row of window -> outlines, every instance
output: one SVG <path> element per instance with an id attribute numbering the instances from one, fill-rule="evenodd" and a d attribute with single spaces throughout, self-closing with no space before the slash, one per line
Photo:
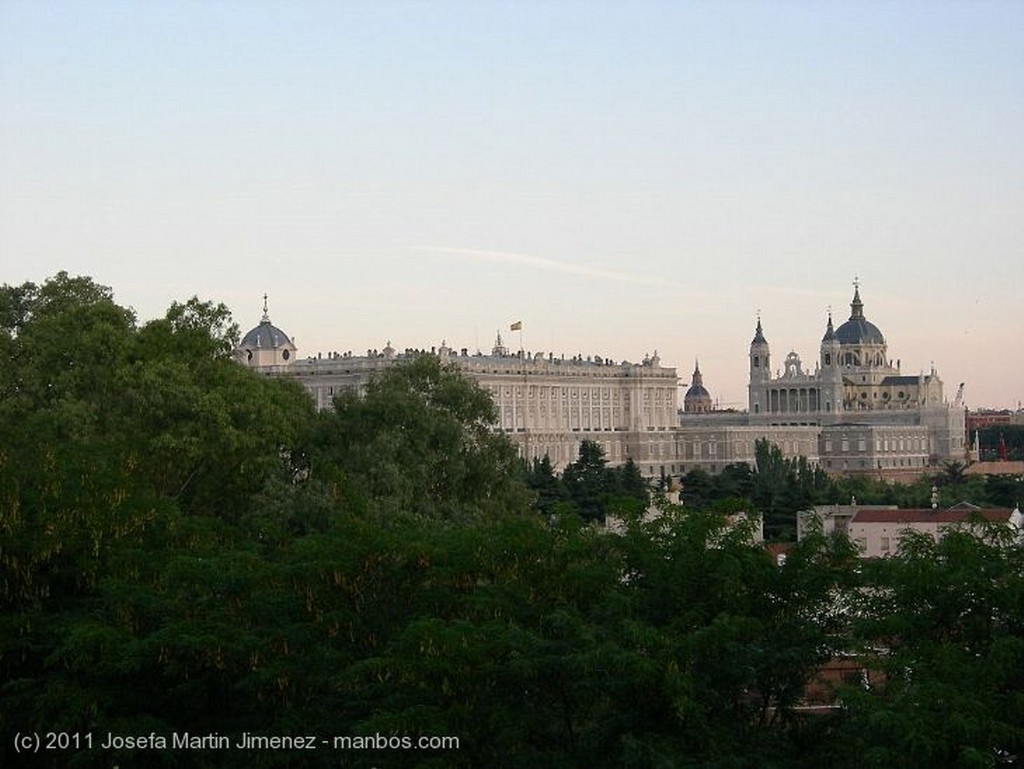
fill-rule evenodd
<path id="1" fill-rule="evenodd" d="M 874 442 L 874 449 L 875 453 L 888 452 L 902 452 L 906 451 L 917 452 L 927 451 L 926 439 L 918 437 L 911 438 L 876 438 Z M 851 440 L 847 438 L 841 438 L 840 443 L 840 453 L 850 453 Z M 866 438 L 857 438 L 857 452 L 864 452 L 868 451 Z M 834 442 L 827 438 L 824 442 L 824 454 L 833 454 Z"/>
<path id="2" fill-rule="evenodd" d="M 528 411 L 504 404 L 499 410 L 502 427 L 506 429 L 513 427 L 524 427 L 524 420 L 528 413 L 530 425 L 549 430 L 560 425 L 566 429 L 582 428 L 587 429 L 614 429 L 625 425 L 630 419 L 630 410 L 626 408 L 622 410 L 605 408 L 601 409 L 567 410 L 553 409 L 549 412 L 543 405 L 538 412 L 533 406 Z M 672 414 L 669 409 L 644 409 L 644 423 L 648 429 L 663 428 L 668 425 Z"/>
<path id="3" fill-rule="evenodd" d="M 630 399 L 630 391 L 618 388 L 612 390 L 605 388 L 569 388 L 557 386 L 541 386 L 529 385 L 527 392 L 527 397 L 533 399 L 538 397 L 543 400 L 552 399 L 558 399 L 560 394 L 563 400 L 570 398 L 581 398 L 585 400 L 606 400 L 618 401 L 621 393 L 622 400 L 627 403 Z M 514 386 L 487 385 L 483 387 L 496 398 L 523 397 L 523 386 Z M 673 391 L 666 388 L 644 388 L 643 393 L 644 400 L 650 400 L 653 391 L 655 401 L 673 401 Z"/>

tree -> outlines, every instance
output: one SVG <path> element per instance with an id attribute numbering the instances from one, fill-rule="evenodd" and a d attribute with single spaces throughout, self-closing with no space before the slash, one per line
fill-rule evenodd
<path id="1" fill-rule="evenodd" d="M 551 516 L 569 507 L 569 493 L 560 477 L 555 474 L 554 469 L 549 457 L 546 453 L 543 458 L 533 460 L 527 469 L 526 478 L 526 484 L 537 496 L 534 505 L 538 512 L 546 516 Z"/>
<path id="2" fill-rule="evenodd" d="M 617 484 L 619 493 L 628 498 L 636 500 L 646 508 L 650 497 L 650 489 L 649 484 L 643 477 L 638 466 L 630 456 L 625 463 L 617 469 L 618 480 Z"/>
<path id="3" fill-rule="evenodd" d="M 567 466 L 563 473 L 563 480 L 573 503 L 583 519 L 590 521 L 603 521 L 607 512 L 605 502 L 611 491 L 612 481 L 602 447 L 594 441 L 585 440 L 580 443 L 578 458 Z"/>
<path id="4" fill-rule="evenodd" d="M 824 502 L 833 494 L 833 487 L 823 470 L 811 466 L 805 457 L 785 458 L 778 446 L 765 439 L 759 439 L 755 445 L 756 468 L 752 478 L 751 500 L 764 517 L 766 538 L 775 539 L 794 539 L 796 527 L 796 512 Z"/>
<path id="5" fill-rule="evenodd" d="M 496 419 L 496 411 L 489 394 L 453 367 L 442 365 L 436 357 L 425 355 L 392 366 L 369 384 L 365 393 L 346 392 L 335 398 L 334 410 L 321 414 L 313 448 L 312 471 L 315 477 L 333 486 L 337 494 L 384 517 L 422 516 L 447 519 L 501 516 L 525 511 L 528 495 L 517 474 L 518 461 L 515 448 L 507 438 L 490 430 Z"/>
<path id="6" fill-rule="evenodd" d="M 570 500 L 576 511 L 585 521 L 604 521 L 607 515 L 614 513 L 637 513 L 646 508 L 649 502 L 649 487 L 631 458 L 619 468 L 608 467 L 602 446 L 595 441 L 585 440 L 580 443 L 578 458 L 564 469 L 562 479 Z"/>
<path id="7" fill-rule="evenodd" d="M 745 462 L 727 464 L 718 475 L 714 477 L 716 497 L 750 498 L 754 483 L 753 473 L 749 465 Z"/>
<path id="8" fill-rule="evenodd" d="M 256 377 L 223 354 L 230 321 L 222 306 L 194 301 L 172 307 L 168 318 L 137 328 L 133 312 L 114 303 L 111 289 L 62 273 L 42 285 L 0 288 L 4 327 L 0 339 L 6 358 L 0 380 L 0 541 L 5 575 L 0 584 L 0 684 L 5 703 L 0 729 L 7 733 L 15 715 L 21 727 L 84 729 L 97 722 L 141 731 L 187 721 L 186 702 L 193 713 L 238 715 L 253 703 L 237 708 L 226 705 L 253 654 L 270 656 L 269 644 L 244 606 L 256 612 L 276 590 L 266 579 L 266 566 L 236 522 L 272 482 L 291 478 L 289 462 L 314 411 L 308 397 L 295 385 Z"/>
<path id="9" fill-rule="evenodd" d="M 801 743 L 808 728 L 798 709 L 806 687 L 820 664 L 843 645 L 841 616 L 836 610 L 835 592 L 850 575 L 851 549 L 838 542 L 815 541 L 799 544 L 781 569 L 753 539 L 749 526 L 730 524 L 724 516 L 669 505 L 660 519 L 647 523 L 633 522 L 620 540 L 624 558 L 622 588 L 629 610 L 620 643 L 645 661 L 629 673 L 631 681 L 615 680 L 617 698 L 634 703 L 621 739 L 629 747 L 628 758 L 634 765 L 733 766 L 815 766 L 818 750 Z"/>
<path id="10" fill-rule="evenodd" d="M 694 468 L 684 475 L 681 481 L 681 500 L 685 506 L 698 510 L 706 509 L 716 498 L 715 489 L 715 482 L 712 476 L 701 468 Z"/>
<path id="11" fill-rule="evenodd" d="M 1024 548 L 1006 530 L 978 521 L 933 540 L 930 536 L 904 532 L 898 556 L 865 564 L 867 588 L 856 594 L 854 631 L 865 649 L 883 652 L 866 656 L 869 667 L 884 674 L 872 689 L 849 688 L 843 699 L 849 715 L 848 732 L 843 738 L 868 766 L 979 767 L 1006 763 L 1024 751 L 1024 702 L 1019 695 L 1024 688 Z"/>

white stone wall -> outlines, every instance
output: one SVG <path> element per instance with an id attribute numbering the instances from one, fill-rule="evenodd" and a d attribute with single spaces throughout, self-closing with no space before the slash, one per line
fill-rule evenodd
<path id="1" fill-rule="evenodd" d="M 581 441 L 592 440 L 601 445 L 610 464 L 619 465 L 632 458 L 646 475 L 678 474 L 675 436 L 678 408 L 678 378 L 674 368 L 661 366 L 657 360 L 634 364 L 505 355 L 452 355 L 443 347 L 439 355 L 444 362 L 455 366 L 492 395 L 499 415 L 497 427 L 518 445 L 523 456 L 530 459 L 548 456 L 558 469 L 577 459 Z M 329 408 L 335 396 L 346 390 L 361 391 L 372 376 L 408 355 L 357 356 L 332 354 L 304 359 L 287 366 L 269 366 L 258 369 L 265 375 L 293 377 L 309 390 L 319 409 Z"/>

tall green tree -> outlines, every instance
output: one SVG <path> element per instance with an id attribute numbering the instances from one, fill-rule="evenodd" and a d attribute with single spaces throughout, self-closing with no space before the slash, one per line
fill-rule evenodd
<path id="1" fill-rule="evenodd" d="M 528 467 L 526 473 L 526 484 L 536 495 L 535 507 L 540 514 L 550 516 L 569 509 L 569 492 L 561 478 L 555 472 L 550 457 L 546 453 L 542 458 L 533 460 Z"/>
<path id="2" fill-rule="evenodd" d="M 766 439 L 759 439 L 755 444 L 756 466 L 752 478 L 751 499 L 755 507 L 763 514 L 766 538 L 789 540 L 795 539 L 797 511 L 826 502 L 833 494 L 833 487 L 823 470 L 811 466 L 805 457 L 785 458 L 779 447 Z"/>
<path id="3" fill-rule="evenodd" d="M 580 443 L 578 458 L 564 469 L 562 478 L 570 500 L 576 511 L 585 521 L 603 521 L 610 513 L 634 513 L 642 511 L 648 504 L 650 495 L 649 486 L 630 457 L 622 467 L 609 467 L 602 446 L 595 441 L 585 440 Z"/>

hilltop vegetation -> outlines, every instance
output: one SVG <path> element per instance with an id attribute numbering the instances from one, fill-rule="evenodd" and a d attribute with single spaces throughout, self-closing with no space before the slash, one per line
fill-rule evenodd
<path id="1" fill-rule="evenodd" d="M 480 389 L 428 356 L 388 371 L 362 397 L 342 396 L 333 411 L 317 414 L 299 385 L 254 375 L 229 358 L 238 334 L 224 306 L 191 298 L 144 325 L 92 280 L 59 275 L 43 284 L 0 288 L 0 766 L 28 764 L 14 749 L 14 733 L 217 734 L 455 736 L 457 750 L 260 750 L 48 751 L 34 758 L 42 766 L 336 767 L 729 767 L 994 766 L 1024 752 L 1024 548 L 993 530 L 986 538 L 958 532 L 937 544 L 917 538 L 900 558 L 859 565 L 845 540 L 811 539 L 794 548 L 780 568 L 742 527 L 729 528 L 714 488 L 642 524 L 648 491 L 633 468 L 611 471 L 589 447 L 560 479 L 541 463 L 524 470 L 507 440 L 489 431 L 495 409 Z M 851 654 L 876 675 L 870 690 L 855 675 L 835 691 L 845 707 L 809 716 L 802 706 L 808 683 L 828 659 Z M 767 464 L 758 480 L 734 471 L 706 482 L 730 491 L 721 499 L 791 494 L 788 465 L 770 478 Z M 626 519 L 621 537 L 588 525 L 611 511 Z"/>

